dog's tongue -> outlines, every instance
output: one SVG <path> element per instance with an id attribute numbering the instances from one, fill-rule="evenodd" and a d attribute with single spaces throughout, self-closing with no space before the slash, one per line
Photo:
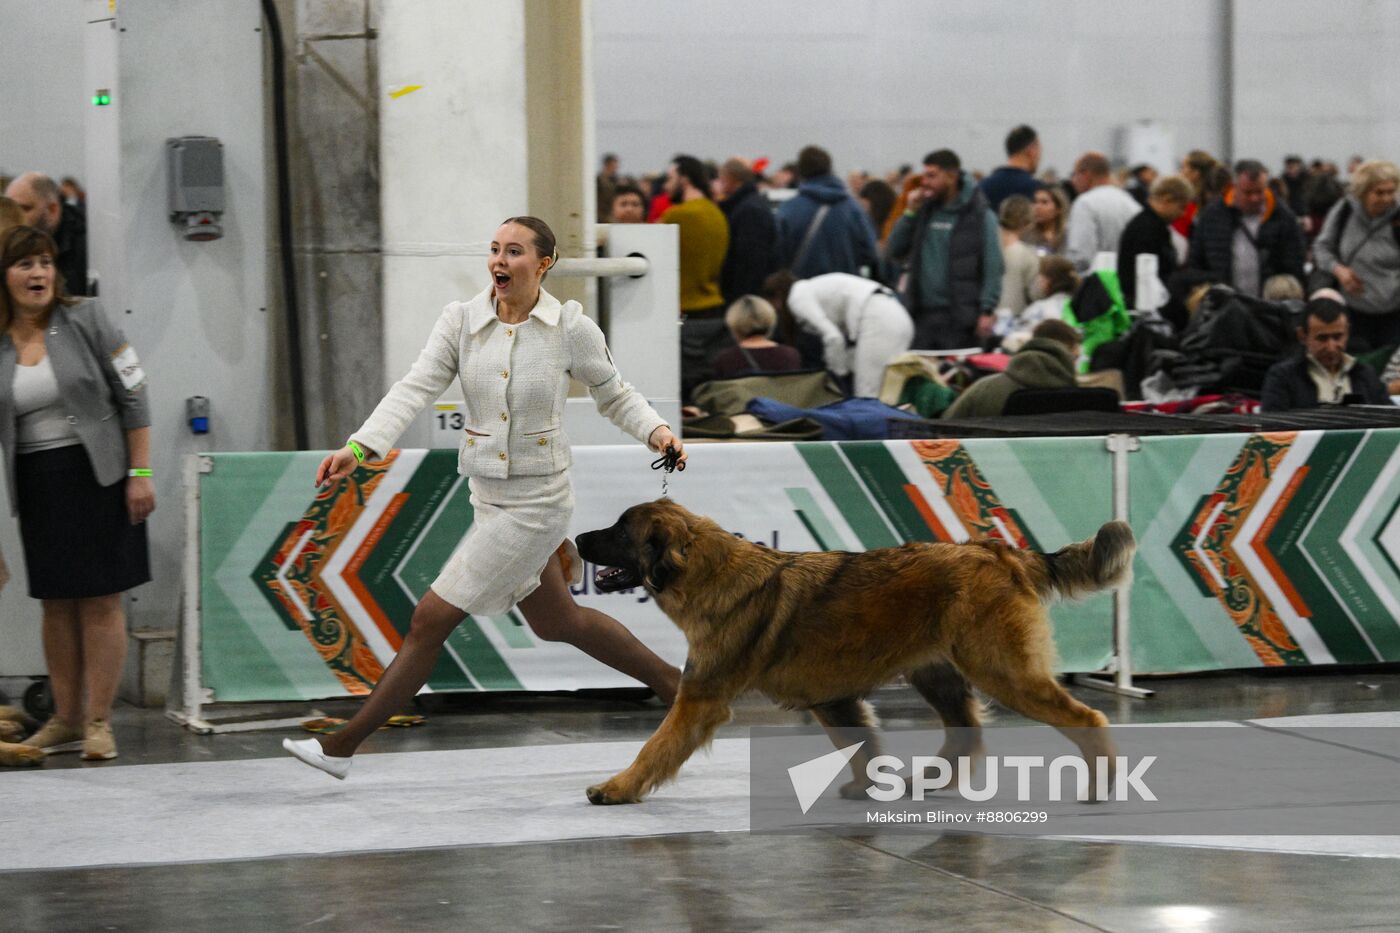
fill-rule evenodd
<path id="1" fill-rule="evenodd" d="M 614 592 L 635 587 L 640 583 L 633 572 L 625 568 L 617 567 L 607 567 L 599 570 L 595 575 L 595 584 L 599 592 L 604 593 Z"/>

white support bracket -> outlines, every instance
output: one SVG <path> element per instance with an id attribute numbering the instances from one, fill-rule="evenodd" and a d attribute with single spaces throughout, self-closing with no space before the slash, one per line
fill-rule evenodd
<path id="1" fill-rule="evenodd" d="M 1114 592 L 1114 638 L 1113 655 L 1104 670 L 1097 675 L 1075 675 L 1072 680 L 1075 684 L 1134 698 L 1148 698 L 1154 691 L 1132 685 L 1132 672 L 1130 622 L 1130 595 L 1124 587 Z M 1113 519 L 1125 522 L 1129 521 L 1129 455 L 1141 449 L 1138 437 L 1124 434 L 1111 434 L 1106 437 L 1106 445 L 1112 456 Z"/>

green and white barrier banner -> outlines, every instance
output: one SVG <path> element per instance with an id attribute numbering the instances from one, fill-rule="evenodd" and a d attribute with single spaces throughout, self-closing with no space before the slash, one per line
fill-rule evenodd
<path id="1" fill-rule="evenodd" d="M 1141 452 L 1132 455 L 1131 518 L 1140 541 L 1132 603 L 1133 656 L 1137 670 L 1191 670 L 1400 660 L 1400 523 L 1395 518 L 1400 499 L 1400 430 L 1381 430 L 1143 438 Z"/>
<path id="2" fill-rule="evenodd" d="M 1131 521 L 1141 542 L 1131 603 L 1134 668 L 1141 672 L 1400 659 L 1400 576 L 1392 559 L 1400 528 L 1391 528 L 1400 482 L 1391 460 L 1400 431 L 1148 438 L 1131 458 Z M 307 699 L 367 693 L 401 642 L 415 605 L 472 523 L 469 491 L 450 450 L 400 450 L 319 495 L 310 484 L 320 453 L 215 454 L 200 482 L 201 677 L 215 701 Z M 940 440 L 849 443 L 691 445 L 690 468 L 670 478 L 671 497 L 749 539 L 786 550 L 865 549 L 922 541 L 995 537 L 1017 546 L 1049 550 L 1088 537 L 1111 518 L 1111 457 L 1102 438 Z M 469 617 L 453 635 L 427 686 L 433 691 L 562 690 L 636 685 L 567 645 L 540 641 L 513 611 L 500 617 Z M 625 508 L 660 495 L 660 480 L 640 447 L 577 447 L 573 534 L 611 525 Z M 1111 599 L 1099 596 L 1052 609 L 1061 670 L 1093 671 L 1108 663 L 1112 645 Z M 684 639 L 641 590 L 599 595 L 589 566 L 576 598 L 617 618 L 658 653 L 679 665 L 685 657 Z"/>

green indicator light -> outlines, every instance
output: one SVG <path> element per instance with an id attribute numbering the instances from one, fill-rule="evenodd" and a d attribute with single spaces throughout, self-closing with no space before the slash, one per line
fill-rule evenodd
<path id="1" fill-rule="evenodd" d="M 92 96 L 92 102 L 94 106 L 108 106 L 111 102 L 110 94 L 103 92 L 98 92 Z"/>

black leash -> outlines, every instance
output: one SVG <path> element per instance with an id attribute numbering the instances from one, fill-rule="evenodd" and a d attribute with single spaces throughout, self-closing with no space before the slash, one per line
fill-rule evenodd
<path id="1" fill-rule="evenodd" d="M 680 459 L 680 452 L 672 446 L 668 445 L 662 455 L 650 464 L 653 470 L 663 470 L 662 477 L 662 498 L 668 497 L 668 477 L 678 469 L 682 471 L 686 468 L 684 464 Z"/>

